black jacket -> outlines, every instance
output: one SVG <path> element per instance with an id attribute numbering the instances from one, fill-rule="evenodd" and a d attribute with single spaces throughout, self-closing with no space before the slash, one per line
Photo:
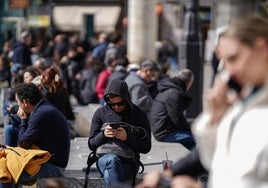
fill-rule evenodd
<path id="1" fill-rule="evenodd" d="M 141 139 L 136 137 L 132 135 L 128 135 L 126 141 L 122 141 L 135 151 L 137 154 L 142 153 L 146 153 L 150 151 L 151 147 L 151 134 L 150 129 L 149 122 L 145 113 L 139 108 L 131 102 L 130 97 L 128 90 L 127 84 L 122 80 L 116 79 L 110 83 L 106 89 L 104 97 L 105 101 L 107 101 L 107 94 L 115 94 L 121 96 L 127 105 L 127 109 L 121 113 L 117 113 L 114 111 L 107 105 L 104 106 L 97 109 L 93 116 L 88 143 L 90 150 L 94 151 L 100 146 L 105 143 L 109 141 L 109 139 L 115 139 L 113 138 L 106 138 L 101 128 L 104 123 L 111 122 L 121 122 L 119 121 L 125 122 L 134 126 L 140 127 L 144 128 L 146 132 L 146 136 Z"/>
<path id="2" fill-rule="evenodd" d="M 160 141 L 169 133 L 175 130 L 190 130 L 190 127 L 184 115 L 184 111 L 190 104 L 192 99 L 186 92 L 186 85 L 182 81 L 177 78 L 172 78 L 168 80 L 159 84 L 158 88 L 159 92 L 154 100 L 150 114 L 150 124 L 153 134 L 156 139 Z"/>
<path id="3" fill-rule="evenodd" d="M 200 175 L 203 175 L 208 173 L 202 165 L 199 157 L 198 150 L 199 149 L 195 148 L 186 156 L 177 162 L 172 165 L 171 169 L 173 172 L 173 176 L 182 175 L 188 175 L 194 178 L 196 178 Z"/>

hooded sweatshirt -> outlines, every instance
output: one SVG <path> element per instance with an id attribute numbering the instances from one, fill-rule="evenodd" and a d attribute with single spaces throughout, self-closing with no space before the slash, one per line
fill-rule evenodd
<path id="1" fill-rule="evenodd" d="M 186 84 L 178 78 L 172 78 L 167 81 L 163 82 L 159 84 L 158 89 L 159 93 L 154 100 L 150 114 L 149 119 L 150 117 L 150 124 L 153 134 L 156 139 L 160 141 L 171 132 L 175 130 L 183 130 L 190 131 L 190 127 L 184 115 L 184 111 L 191 103 L 192 99 L 186 92 Z"/>
<path id="2" fill-rule="evenodd" d="M 140 138 L 136 137 L 133 135 L 128 134 L 126 141 L 122 141 L 132 149 L 136 154 L 143 153 L 148 153 L 151 148 L 151 134 L 149 122 L 145 113 L 141 109 L 131 102 L 130 97 L 128 90 L 127 84 L 123 81 L 118 79 L 115 79 L 110 83 L 106 89 L 104 98 L 107 103 L 107 95 L 112 94 L 120 96 L 126 104 L 126 110 L 120 113 L 116 113 L 110 106 L 106 105 L 97 109 L 93 116 L 88 143 L 89 147 L 92 151 L 96 151 L 98 147 L 110 141 L 108 140 L 113 138 L 106 138 L 101 128 L 104 123 L 115 122 L 125 122 L 134 126 L 138 127 L 142 127 L 145 131 L 144 137 Z"/>

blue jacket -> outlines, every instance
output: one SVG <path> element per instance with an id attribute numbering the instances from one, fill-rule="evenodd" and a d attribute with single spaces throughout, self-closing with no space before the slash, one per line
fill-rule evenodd
<path id="1" fill-rule="evenodd" d="M 42 99 L 35 107 L 28 119 L 22 119 L 19 129 L 18 143 L 21 147 L 25 148 L 29 148 L 33 145 L 35 145 L 40 149 L 48 151 L 52 156 L 49 162 L 59 167 L 65 168 L 68 162 L 70 149 L 70 143 L 69 126 L 67 121 L 63 114 L 59 110 L 46 100 Z"/>
<path id="2" fill-rule="evenodd" d="M 14 63 L 15 63 L 26 66 L 30 66 L 32 65 L 31 58 L 31 53 L 29 47 L 27 46 L 23 43 L 19 41 L 14 45 L 14 54 L 13 59 Z"/>

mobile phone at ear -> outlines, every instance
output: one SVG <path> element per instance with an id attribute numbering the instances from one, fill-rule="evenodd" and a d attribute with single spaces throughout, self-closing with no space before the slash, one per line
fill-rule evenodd
<path id="1" fill-rule="evenodd" d="M 234 91 L 238 94 L 240 94 L 241 90 L 242 90 L 242 86 L 238 83 L 237 82 L 236 80 L 232 78 L 228 72 L 223 70 L 223 72 L 222 70 L 219 74 L 219 78 L 224 82 L 227 83 L 228 87 Z"/>
<path id="2" fill-rule="evenodd" d="M 231 90 L 232 88 L 236 93 L 240 94 L 242 89 L 242 86 L 238 83 L 232 78 L 229 78 L 229 82 L 228 80 L 227 84 Z"/>

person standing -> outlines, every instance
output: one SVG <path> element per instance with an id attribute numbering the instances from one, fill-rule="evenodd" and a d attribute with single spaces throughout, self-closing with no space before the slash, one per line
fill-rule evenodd
<path id="1" fill-rule="evenodd" d="M 139 159 L 139 153 L 148 153 L 151 148 L 151 135 L 149 122 L 145 113 L 131 101 L 127 85 L 124 81 L 115 78 L 108 86 L 105 92 L 104 98 L 106 103 L 105 106 L 101 107 L 94 113 L 91 126 L 88 143 L 90 150 L 95 151 L 104 144 L 111 142 L 115 142 L 119 144 L 122 144 L 134 152 L 138 161 Z M 125 183 L 126 180 L 133 178 L 133 172 L 136 176 L 137 168 L 137 163 L 116 154 L 109 153 L 100 157 L 97 162 L 98 168 L 104 179 L 104 186 L 109 187 L 118 183 Z M 117 122 L 124 122 L 132 125 L 137 129 L 141 130 L 141 134 L 132 134 L 122 127 L 116 128 L 112 128 L 109 123 L 115 123 Z M 105 128 L 102 127 L 104 123 L 108 124 Z"/>
<path id="2" fill-rule="evenodd" d="M 223 66 L 212 87 L 205 95 L 204 102 L 205 109 L 193 125 L 193 132 L 196 138 L 199 149 L 200 158 L 204 167 L 209 170 L 209 188 L 224 188 L 228 187 L 245 188 L 257 188 L 268 187 L 268 150 L 267 123 L 268 119 L 267 115 L 268 111 L 268 45 L 268 23 L 267 18 L 263 18 L 255 15 L 245 16 L 232 22 L 223 33 L 219 41 L 219 49 Z M 241 86 L 242 90 L 237 90 L 233 89 L 233 82 Z"/>
<path id="3" fill-rule="evenodd" d="M 192 127 L 192 130 L 197 142 L 198 154 L 202 166 L 209 172 L 208 185 L 209 188 L 225 188 L 229 187 L 242 188 L 261 188 L 268 187 L 268 164 L 267 160 L 268 152 L 267 122 L 268 104 L 268 31 L 268 23 L 267 19 L 257 15 L 249 15 L 233 20 L 223 33 L 219 41 L 219 49 L 223 65 L 223 69 L 216 77 L 213 86 L 205 93 L 204 100 L 204 110 L 195 121 Z M 202 184 L 186 176 L 176 176 L 171 179 L 171 187 L 186 187 L 201 188 Z M 148 188 L 155 188 L 160 175 L 156 176 L 152 174 L 156 179 L 152 180 L 152 177 L 141 186 Z M 241 86 L 241 90 L 235 89 L 233 82 Z"/>
<path id="4" fill-rule="evenodd" d="M 28 31 L 23 31 L 20 36 L 20 40 L 16 42 L 13 48 L 14 53 L 13 58 L 13 64 L 11 68 L 11 72 L 17 71 L 19 69 L 24 69 L 28 66 L 30 66 L 32 65 L 31 56 L 31 51 L 30 47 L 32 40 L 32 36 L 30 32 Z"/>
<path id="5" fill-rule="evenodd" d="M 192 85 L 194 79 L 194 75 L 192 71 L 188 69 L 183 69 L 175 76 L 166 81 L 160 82 L 158 88 L 159 92 L 153 102 L 152 107 L 150 114 L 150 125 L 154 136 L 158 141 L 169 142 L 175 142 L 180 143 L 188 149 L 192 149 L 195 145 L 194 139 L 190 130 L 190 124 L 188 123 L 184 113 L 186 109 L 190 104 L 192 100 L 191 96 L 187 92 Z"/>

